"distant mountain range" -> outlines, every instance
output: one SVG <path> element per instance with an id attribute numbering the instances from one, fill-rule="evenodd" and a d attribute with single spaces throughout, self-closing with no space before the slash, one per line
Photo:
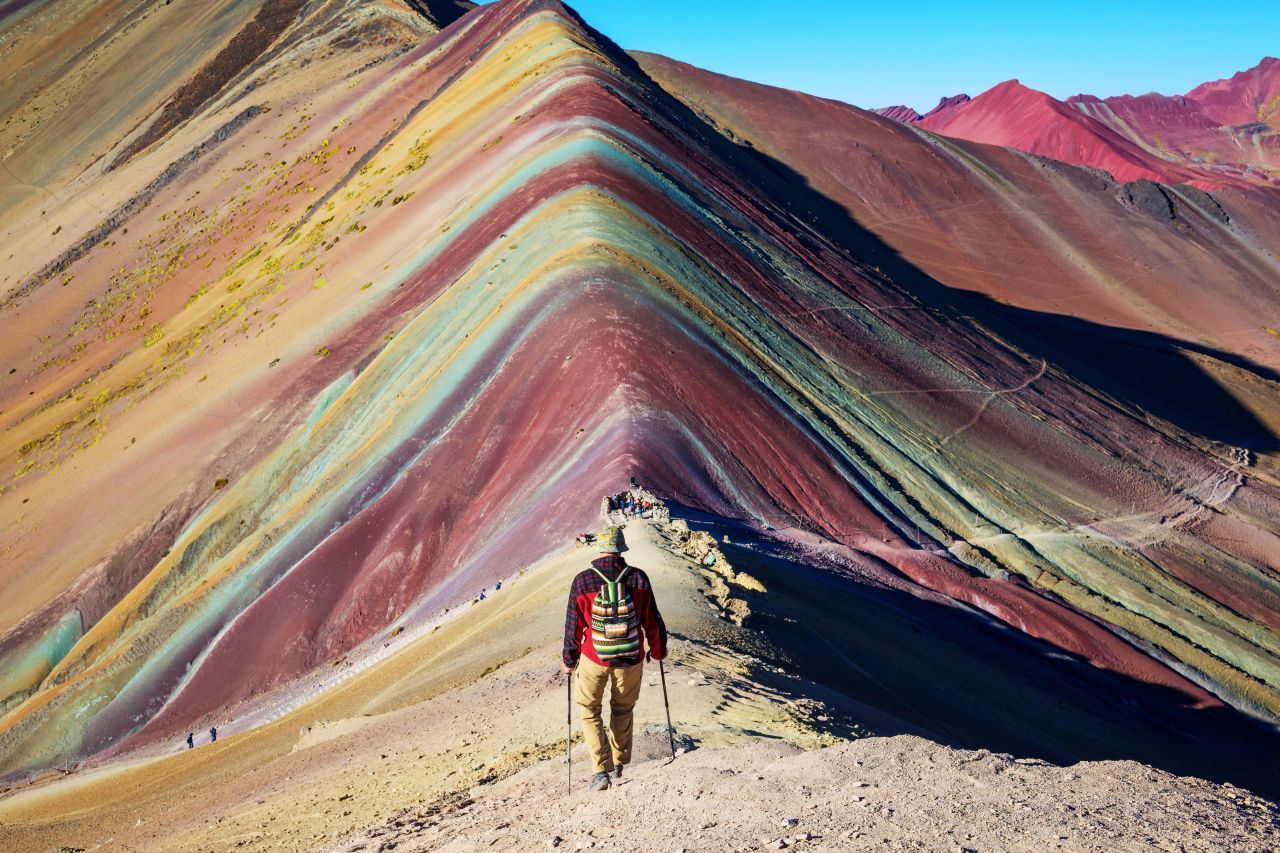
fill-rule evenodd
<path id="1" fill-rule="evenodd" d="M 1205 83 L 1180 96 L 1151 94 L 1102 98 L 1081 94 L 1062 101 L 1010 79 L 973 98 L 963 94 L 946 98 L 924 116 L 901 104 L 876 110 L 881 115 L 947 136 L 1009 147 L 1074 164 L 1104 169 L 1123 182 L 1144 179 L 1167 183 L 1186 183 L 1207 189 L 1222 186 L 1273 185 L 1280 183 L 1280 60 L 1269 56 L 1252 68 L 1222 80 Z"/>

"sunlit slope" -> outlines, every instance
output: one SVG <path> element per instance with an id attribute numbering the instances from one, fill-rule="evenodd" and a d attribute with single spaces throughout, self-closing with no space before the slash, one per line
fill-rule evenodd
<path id="1" fill-rule="evenodd" d="M 5 717 L 0 721 L 0 762 L 11 770 L 162 735 L 330 660 L 387 627 L 434 611 L 564 544 L 630 474 L 695 506 L 847 544 L 870 572 L 896 571 L 1106 668 L 1173 689 L 1189 703 L 1214 704 L 1161 659 L 1234 702 L 1270 714 L 1280 709 L 1273 487 L 1249 481 L 1239 455 L 1206 448 L 1170 425 L 1143 421 L 1045 360 L 1017 350 L 977 323 L 927 306 L 807 215 L 811 198 L 721 138 L 562 5 L 524 0 L 480 7 L 427 44 L 313 91 L 281 86 L 195 126 L 103 180 L 124 200 L 192 145 L 199 155 L 97 243 L 55 270 L 30 262 L 5 302 L 5 317 L 33 334 L 3 342 L 4 518 Z M 1236 538 L 1201 536 L 1208 517 L 1232 524 Z M 1157 658 L 1118 637 L 1103 622 L 1139 639 Z M 73 234 L 99 227 L 76 219 Z"/>
<path id="2" fill-rule="evenodd" d="M 86 171 L 95 176 L 116 168 L 198 118 L 224 111 L 262 86 L 302 70 L 333 80 L 435 33 L 471 4 L 423 0 L 415 4 L 399 0 L 277 0 L 218 0 L 211 2 L 128 0 L 37 0 L 7 4 L 0 12 L 0 178 L 0 228 L 12 224 L 11 216 L 30 206 L 44 223 L 67 207 L 93 204 L 81 195 L 87 185 L 67 186 Z"/>

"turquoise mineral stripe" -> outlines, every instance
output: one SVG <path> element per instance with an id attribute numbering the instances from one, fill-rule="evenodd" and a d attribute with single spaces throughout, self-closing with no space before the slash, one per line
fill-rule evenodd
<path id="1" fill-rule="evenodd" d="M 698 205 L 665 176 L 650 166 L 649 162 L 660 162 L 683 181 L 706 192 L 711 192 L 701 181 L 635 137 L 605 122 L 594 121 L 580 123 L 566 134 L 556 136 L 549 146 L 535 154 L 501 182 L 476 193 L 475 200 L 458 219 L 450 221 L 449 231 L 430 241 L 424 249 L 399 266 L 391 277 L 391 281 L 402 281 L 436 257 L 459 235 L 491 212 L 496 205 L 515 194 L 540 174 L 578 159 L 599 159 L 620 170 L 660 184 L 666 195 L 690 213 L 713 224 L 705 209 Z M 649 158 L 640 160 L 641 152 Z"/>

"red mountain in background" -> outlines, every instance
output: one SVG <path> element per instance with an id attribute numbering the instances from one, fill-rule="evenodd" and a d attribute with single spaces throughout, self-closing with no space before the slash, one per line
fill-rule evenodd
<path id="1" fill-rule="evenodd" d="M 1280 59 L 1266 58 L 1259 65 L 1225 79 L 1202 84 L 1183 96 L 1146 95 L 1103 98 L 1081 94 L 1062 101 L 1010 79 L 971 99 L 964 96 L 942 99 L 938 107 L 923 117 L 906 107 L 889 107 L 876 112 L 946 136 L 1009 147 L 1073 164 L 1104 169 L 1123 182 L 1144 179 L 1166 183 L 1186 183 L 1204 188 L 1280 184 Z"/>
<path id="2" fill-rule="evenodd" d="M 891 119 L 908 123 L 913 123 L 918 121 L 922 118 L 921 114 L 917 112 L 913 109 L 904 105 L 892 105 L 894 106 L 879 108 L 873 111 L 878 114 Z"/>
<path id="3" fill-rule="evenodd" d="M 940 98 L 938 103 L 932 110 L 922 115 L 906 105 L 896 105 L 872 110 L 877 114 L 888 118 L 906 123 L 915 123 L 943 111 L 966 103 L 972 99 L 966 94 L 958 94 Z"/>

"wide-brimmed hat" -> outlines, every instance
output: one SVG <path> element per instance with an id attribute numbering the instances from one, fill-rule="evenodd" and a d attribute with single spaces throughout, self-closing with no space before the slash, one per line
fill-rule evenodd
<path id="1" fill-rule="evenodd" d="M 598 550 L 602 553 L 620 553 L 628 550 L 621 526 L 611 526 L 604 527 L 598 537 Z"/>

